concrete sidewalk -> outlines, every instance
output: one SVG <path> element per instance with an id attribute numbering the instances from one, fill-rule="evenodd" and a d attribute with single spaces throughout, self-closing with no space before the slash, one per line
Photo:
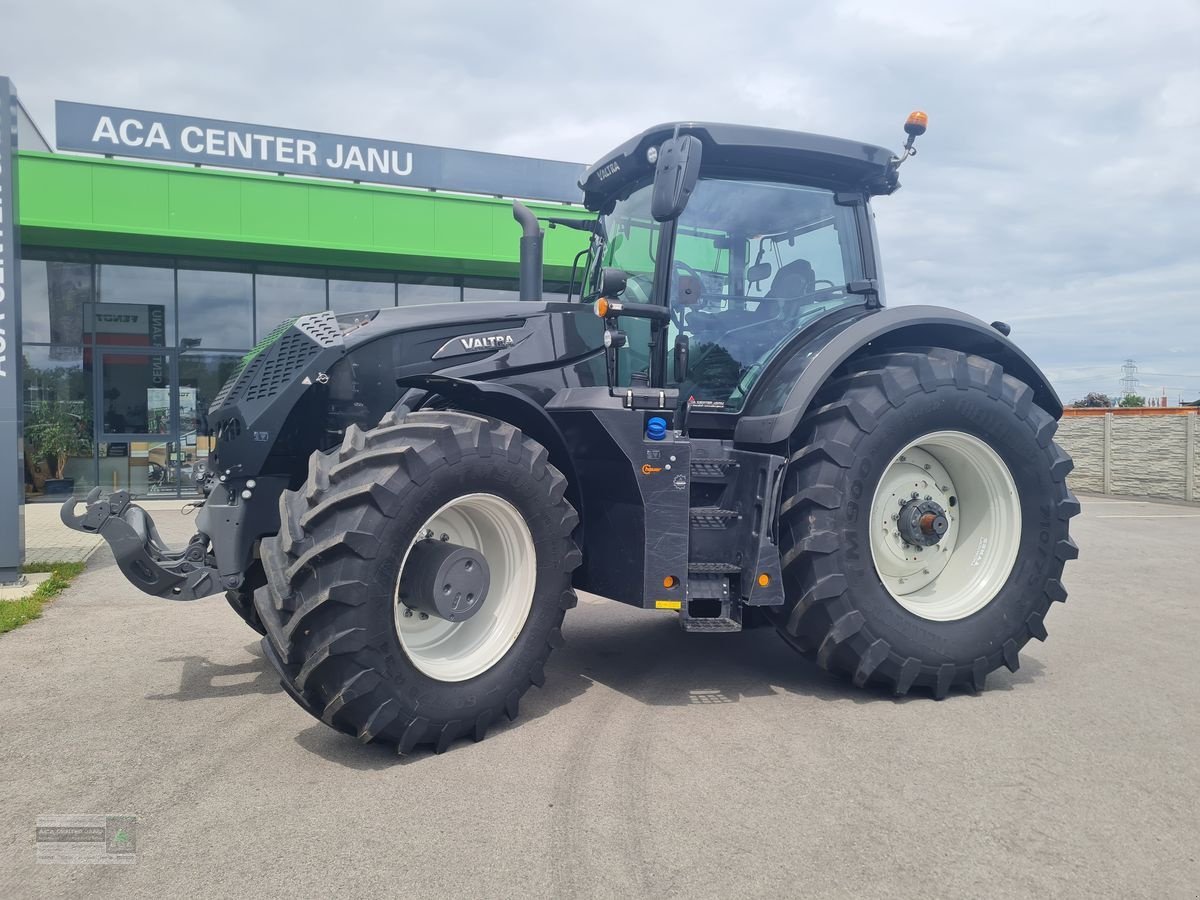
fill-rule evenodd
<path id="1" fill-rule="evenodd" d="M 25 535 L 25 563 L 30 564 L 39 563 L 84 562 L 104 543 L 98 536 L 72 530 L 62 524 L 59 513 L 61 503 L 40 502 L 24 504 Z M 166 515 L 177 511 L 188 501 L 184 499 L 166 500 L 138 500 L 137 503 L 148 510 Z"/>

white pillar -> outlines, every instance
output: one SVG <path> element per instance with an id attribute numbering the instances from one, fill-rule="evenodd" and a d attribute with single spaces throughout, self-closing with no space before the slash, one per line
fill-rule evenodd
<path id="1" fill-rule="evenodd" d="M 1112 413 L 1105 413 L 1103 418 L 1102 463 L 1102 492 L 1107 495 L 1112 493 L 1112 425 L 1114 417 Z"/>
<path id="2" fill-rule="evenodd" d="M 1195 501 L 1199 499 L 1197 491 L 1196 476 L 1197 432 L 1197 422 L 1200 417 L 1195 413 L 1188 413 L 1186 417 L 1185 474 L 1185 499 L 1189 501 Z"/>

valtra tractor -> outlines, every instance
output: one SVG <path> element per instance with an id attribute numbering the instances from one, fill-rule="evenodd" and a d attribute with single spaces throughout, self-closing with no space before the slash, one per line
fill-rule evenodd
<path id="1" fill-rule="evenodd" d="M 901 153 L 849 140 L 764 128 L 683 122 L 651 128 L 601 158 L 582 178 L 585 205 L 595 218 L 548 220 L 587 234 L 568 300 L 541 298 L 541 224 L 519 201 L 521 299 L 303 315 L 283 323 L 249 352 L 209 409 L 216 440 L 192 539 L 182 550 L 164 545 L 149 515 L 124 492 L 90 494 L 82 515 L 71 500 L 61 511 L 67 525 L 104 536 L 127 579 L 146 593 L 187 602 L 220 592 L 254 629 L 290 697 L 324 723 L 363 740 L 442 751 L 461 736 L 479 740 L 501 716 L 516 717 L 523 692 L 538 684 L 579 589 L 649 610 L 671 610 L 688 633 L 736 632 L 751 625 L 773 627 L 794 649 L 859 686 L 944 698 L 951 689 L 979 690 L 998 666 L 1014 669 L 1029 638 L 1045 639 L 1050 602 L 1065 600 L 1062 567 L 1078 554 L 1067 527 L 1080 507 L 1065 482 L 1073 462 L 1052 440 L 1063 408 L 1044 375 L 1009 338 L 1009 326 L 930 306 L 886 307 L 870 201 L 898 189 L 898 169 L 925 128 L 925 114 L 913 113 Z"/>

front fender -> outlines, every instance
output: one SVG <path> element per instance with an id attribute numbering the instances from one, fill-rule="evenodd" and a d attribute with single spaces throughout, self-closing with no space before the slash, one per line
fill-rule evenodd
<path id="1" fill-rule="evenodd" d="M 957 310 L 930 306 L 906 306 L 883 309 L 859 318 L 842 328 L 821 333 L 810 342 L 794 347 L 788 359 L 773 369 L 756 387 L 735 430 L 735 441 L 740 445 L 770 445 L 785 441 L 795 430 L 820 388 L 845 361 L 864 352 L 874 354 L 890 350 L 940 347 L 981 356 L 1002 365 L 1006 372 L 1028 384 L 1034 390 L 1034 402 L 1057 420 L 1062 417 L 1062 403 L 1042 372 L 1018 346 L 990 325 Z"/>
<path id="2" fill-rule="evenodd" d="M 546 411 L 526 395 L 506 384 L 471 380 L 433 373 L 400 377 L 396 383 L 401 387 L 422 391 L 445 398 L 456 409 L 502 420 L 514 426 L 547 448 L 549 462 L 561 471 L 567 481 L 566 495 L 581 519 L 576 541 L 582 547 L 582 531 L 585 520 L 583 500 L 576 468 L 564 435 Z M 412 397 L 411 391 L 401 400 L 406 406 Z M 420 398 L 421 404 L 428 400 L 428 396 Z"/>

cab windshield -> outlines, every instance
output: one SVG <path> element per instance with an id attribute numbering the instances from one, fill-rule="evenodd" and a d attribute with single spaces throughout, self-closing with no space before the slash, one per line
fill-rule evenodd
<path id="1" fill-rule="evenodd" d="M 686 382 L 676 385 L 694 399 L 697 408 L 738 411 L 766 362 L 795 331 L 832 309 L 864 302 L 861 296 L 848 293 L 848 284 L 863 278 L 863 257 L 853 207 L 836 204 L 831 190 L 781 183 L 701 178 L 678 222 L 669 290 L 671 313 L 668 346 L 682 333 L 689 338 L 690 364 Z M 593 255 L 593 273 L 601 266 L 619 267 L 630 276 L 622 300 L 649 302 L 661 227 L 649 214 L 651 186 L 636 189 L 601 220 L 606 238 Z M 644 320 L 624 319 L 621 325 L 630 338 L 619 368 L 625 385 L 649 368 L 649 327 Z"/>

